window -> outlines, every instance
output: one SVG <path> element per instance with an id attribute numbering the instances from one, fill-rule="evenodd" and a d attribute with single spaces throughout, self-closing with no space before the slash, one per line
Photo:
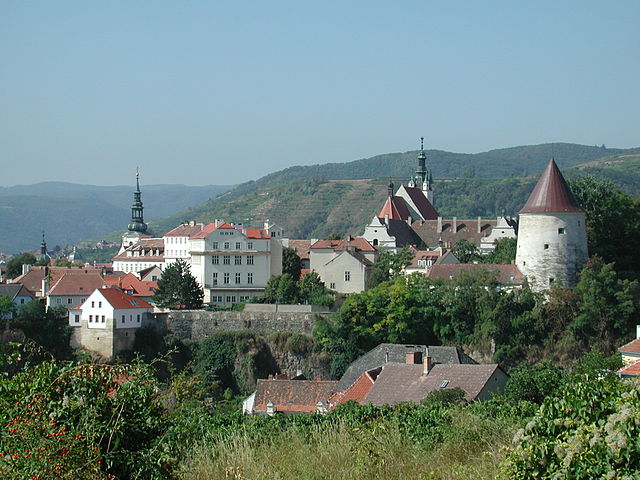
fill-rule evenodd
<path id="1" fill-rule="evenodd" d="M 443 389 L 447 387 L 449 383 L 449 381 L 448 380 L 444 380 L 440 385 L 440 388 Z"/>
<path id="2" fill-rule="evenodd" d="M 549 281 L 550 286 L 554 281 L 555 279 L 552 277 L 551 278 L 550 276 Z"/>
<path id="3" fill-rule="evenodd" d="M 226 265 L 230 265 L 230 259 L 231 257 L 227 255 L 223 256 L 223 264 Z"/>
<path id="4" fill-rule="evenodd" d="M 235 244 L 235 248 L 236 250 L 240 250 L 241 248 L 241 242 L 236 242 Z"/>
<path id="5" fill-rule="evenodd" d="M 57 304 L 60 304 L 61 303 L 61 299 L 59 298 L 57 298 L 56 301 Z"/>
<path id="6" fill-rule="evenodd" d="M 105 323 L 105 318 L 104 314 L 101 318 L 101 322 L 104 323 Z"/>
<path id="7" fill-rule="evenodd" d="M 544 244 L 544 249 L 546 249 L 544 250 L 549 249 L 549 244 Z"/>
<path id="8" fill-rule="evenodd" d="M 75 323 L 79 323 L 80 321 L 80 317 L 79 315 L 75 315 L 74 317 Z"/>
<path id="9" fill-rule="evenodd" d="M 211 256 L 212 264 L 216 265 L 219 265 L 219 256 L 217 255 Z"/>
<path id="10" fill-rule="evenodd" d="M 344 274 L 344 280 L 346 281 L 350 281 L 350 271 L 345 271 Z"/>
<path id="11" fill-rule="evenodd" d="M 213 286 L 217 286 L 218 284 L 218 274 L 219 273 L 215 272 L 212 275 L 212 284 Z"/>
<path id="12" fill-rule="evenodd" d="M 226 302 L 229 303 L 235 303 L 236 301 L 236 297 L 235 295 L 231 295 L 226 297 Z"/>
<path id="13" fill-rule="evenodd" d="M 230 247 L 230 242 L 224 242 L 224 249 L 229 249 Z"/>
<path id="14" fill-rule="evenodd" d="M 94 308 L 95 307 L 95 303 L 93 300 L 91 303 L 91 307 Z"/>
<path id="15" fill-rule="evenodd" d="M 98 303 L 98 307 L 101 308 L 102 307 L 102 303 L 100 300 Z"/>
<path id="16" fill-rule="evenodd" d="M 335 289 L 336 286 L 334 282 L 332 282 L 331 281 L 330 286 L 329 288 L 331 289 Z"/>
<path id="17" fill-rule="evenodd" d="M 157 275 L 152 275 L 152 281 L 157 281 L 158 278 Z"/>
<path id="18" fill-rule="evenodd" d="M 558 234 L 565 234 L 565 228 L 561 227 L 559 228 L 558 229 Z"/>
<path id="19" fill-rule="evenodd" d="M 229 284 L 230 282 L 230 274 L 228 273 L 224 273 L 223 282 L 225 284 Z"/>
<path id="20" fill-rule="evenodd" d="M 125 315 L 122 315 L 121 319 L 121 323 L 124 323 L 125 321 Z"/>
<path id="21" fill-rule="evenodd" d="M 89 322 L 93 322 L 93 315 L 89 315 Z"/>
<path id="22" fill-rule="evenodd" d="M 25 303 L 25 299 L 23 298 L 21 298 L 20 301 L 21 304 L 24 304 Z"/>
<path id="23" fill-rule="evenodd" d="M 270 236 L 273 238 L 277 237 L 276 236 L 276 232 L 275 231 L 271 231 L 273 232 L 270 232 Z"/>
<path id="24" fill-rule="evenodd" d="M 254 256 L 252 255 L 248 255 L 246 258 L 246 264 L 249 265 L 254 265 Z"/>
<path id="25" fill-rule="evenodd" d="M 251 249 L 255 248 L 253 246 L 253 242 L 247 242 L 247 249 L 251 250 Z"/>
<path id="26" fill-rule="evenodd" d="M 236 265 L 240 265 L 242 264 L 241 259 L 242 261 L 242 256 L 238 255 L 237 254 L 234 258 L 234 264 Z"/>
<path id="27" fill-rule="evenodd" d="M 140 314 L 137 314 L 137 322 L 140 323 L 141 319 L 141 318 Z"/>
<path id="28" fill-rule="evenodd" d="M 235 282 L 236 284 L 240 284 L 241 282 L 241 273 L 237 272 L 235 274 Z"/>
<path id="29" fill-rule="evenodd" d="M 71 298 L 67 298 L 67 304 L 71 304 L 72 303 L 72 299 Z"/>
<path id="30" fill-rule="evenodd" d="M 253 273 L 248 273 L 247 276 L 247 284 L 253 284 Z"/>
<path id="31" fill-rule="evenodd" d="M 219 242 L 216 241 L 212 242 L 212 247 L 213 249 L 217 249 L 219 248 L 218 243 Z"/>

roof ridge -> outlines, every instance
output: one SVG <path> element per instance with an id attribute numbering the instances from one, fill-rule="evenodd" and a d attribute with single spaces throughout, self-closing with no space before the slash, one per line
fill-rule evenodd
<path id="1" fill-rule="evenodd" d="M 559 169 L 553 156 L 547 166 L 541 175 L 533 190 L 524 206 L 519 213 L 561 212 L 583 212 L 583 211 Z"/>

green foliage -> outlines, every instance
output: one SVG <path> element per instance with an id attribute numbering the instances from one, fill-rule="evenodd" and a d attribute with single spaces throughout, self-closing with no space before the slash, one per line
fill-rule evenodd
<path id="1" fill-rule="evenodd" d="M 165 308 L 182 308 L 193 309 L 201 307 L 204 294 L 196 279 L 191 273 L 187 263 L 180 259 L 167 267 L 158 281 L 158 286 L 153 295 L 153 302 L 160 307 Z"/>
<path id="2" fill-rule="evenodd" d="M 59 359 L 67 359 L 71 358 L 71 350 L 69 345 L 69 341 L 71 334 L 71 328 L 68 324 L 67 310 L 62 307 L 51 307 L 47 309 L 44 304 L 38 301 L 32 301 L 17 308 L 17 313 L 9 323 L 10 327 L 21 329 L 28 338 L 36 343 L 52 356 Z"/>
<path id="3" fill-rule="evenodd" d="M 462 263 L 469 263 L 478 262 L 480 259 L 480 254 L 477 246 L 473 243 L 465 239 L 461 239 L 452 247 L 451 251 L 454 256 Z"/>
<path id="4" fill-rule="evenodd" d="M 301 260 L 297 253 L 295 249 L 288 247 L 284 247 L 282 253 L 282 270 L 283 274 L 288 274 L 294 279 L 299 279 L 301 270 Z"/>
<path id="5" fill-rule="evenodd" d="M 404 246 L 400 251 L 396 252 L 385 250 L 381 251 L 374 265 L 373 271 L 367 280 L 367 288 L 372 288 L 380 284 L 400 275 L 405 267 L 410 264 L 413 258 L 414 254 L 410 251 L 408 246 Z"/>
<path id="6" fill-rule="evenodd" d="M 590 254 L 600 256 L 607 263 L 614 262 L 619 270 L 640 270 L 640 260 L 637 253 L 640 248 L 640 202 L 629 195 L 617 190 L 611 181 L 598 179 L 592 176 L 584 176 L 571 182 L 571 188 L 586 213 L 588 244 Z"/>
<path id="7" fill-rule="evenodd" d="M 495 241 L 495 250 L 489 254 L 481 256 L 480 261 L 486 264 L 510 264 L 515 262 L 517 242 L 517 238 L 502 238 Z"/>
<path id="8" fill-rule="evenodd" d="M 560 367 L 548 362 L 531 365 L 524 363 L 509 372 L 510 377 L 505 390 L 505 394 L 507 398 L 514 402 L 521 401 L 531 402 L 540 405 L 547 397 L 554 396 L 565 383 L 565 371 Z"/>
<path id="9" fill-rule="evenodd" d="M 23 253 L 13 257 L 7 262 L 6 268 L 6 272 L 8 277 L 13 279 L 22 274 L 22 266 L 25 264 L 34 265 L 37 261 L 36 257 L 31 253 Z"/>
<path id="10" fill-rule="evenodd" d="M 14 316 L 16 312 L 16 307 L 9 296 L 0 296 L 0 322 L 4 322 L 3 320 Z M 0 323 L 1 326 L 4 323 Z"/>
<path id="11" fill-rule="evenodd" d="M 334 302 L 334 294 L 329 290 L 325 286 L 316 272 L 311 272 L 306 274 L 297 281 L 288 272 L 278 276 L 272 276 L 268 281 L 262 299 L 263 303 L 298 304 L 305 304 L 318 305 L 330 307 Z"/>
<path id="12" fill-rule="evenodd" d="M 640 445 L 637 441 L 640 431 L 640 385 L 636 382 L 624 382 L 613 375 L 597 380 L 571 383 L 561 390 L 558 398 L 547 398 L 529 423 L 515 435 L 515 444 L 503 466 L 501 478 L 513 480 L 536 478 L 565 478 L 580 479 L 603 478 L 635 478 L 640 468 Z"/>
<path id="13" fill-rule="evenodd" d="M 456 387 L 447 389 L 435 390 L 430 393 L 421 403 L 427 406 L 434 406 L 438 405 L 445 406 L 459 405 L 463 403 L 466 394 L 464 390 Z"/>
<path id="14" fill-rule="evenodd" d="M 309 355 L 313 348 L 315 344 L 314 340 L 310 336 L 294 333 L 287 338 L 285 345 L 285 349 L 290 353 L 294 355 L 302 356 Z"/>

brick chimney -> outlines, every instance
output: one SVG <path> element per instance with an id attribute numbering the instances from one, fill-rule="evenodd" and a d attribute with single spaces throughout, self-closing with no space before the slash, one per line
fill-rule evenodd
<path id="1" fill-rule="evenodd" d="M 640 325 L 637 325 L 636 330 L 636 338 L 639 339 L 640 339 Z"/>
<path id="2" fill-rule="evenodd" d="M 272 416 L 275 414 L 276 410 L 275 406 L 272 401 L 268 401 L 266 405 L 266 414 L 270 416 Z"/>
<path id="3" fill-rule="evenodd" d="M 454 234 L 457 233 L 457 218 L 458 217 L 454 216 L 452 222 L 453 226 L 452 227 L 452 231 Z"/>
<path id="4" fill-rule="evenodd" d="M 437 218 L 437 233 L 442 233 L 442 218 L 443 217 L 439 216 Z"/>
<path id="5" fill-rule="evenodd" d="M 422 363 L 422 352 L 410 352 L 405 354 L 405 363 L 408 364 L 418 364 Z"/>
<path id="6" fill-rule="evenodd" d="M 433 365 L 432 357 L 428 356 L 424 356 L 423 367 L 423 375 L 427 375 L 431 369 Z"/>
<path id="7" fill-rule="evenodd" d="M 481 233 L 482 229 L 481 218 L 481 216 L 478 216 L 477 219 L 477 233 Z"/>

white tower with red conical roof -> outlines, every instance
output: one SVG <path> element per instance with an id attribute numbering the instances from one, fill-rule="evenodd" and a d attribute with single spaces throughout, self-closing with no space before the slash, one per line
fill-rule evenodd
<path id="1" fill-rule="evenodd" d="M 585 215 L 558 168 L 553 157 L 538 181 L 527 202 L 519 213 L 519 224 L 517 244 L 516 265 L 526 277 L 532 289 L 538 291 L 549 289 L 555 282 L 566 287 L 574 287 L 578 275 L 588 258 Z"/>

